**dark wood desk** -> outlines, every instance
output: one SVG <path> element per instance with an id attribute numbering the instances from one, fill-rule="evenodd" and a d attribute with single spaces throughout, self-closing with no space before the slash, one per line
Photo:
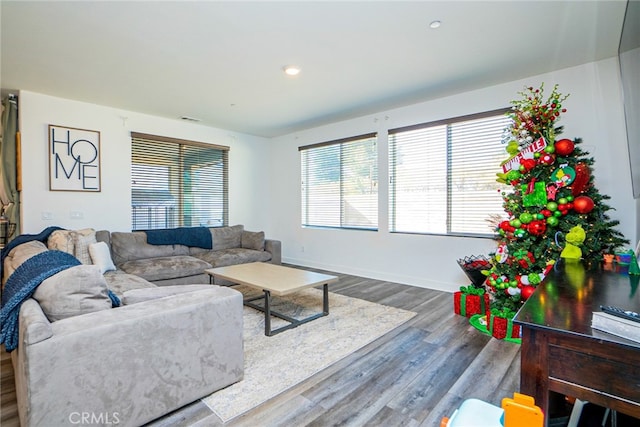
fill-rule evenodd
<path id="1" fill-rule="evenodd" d="M 521 371 L 520 392 L 533 396 L 547 417 L 553 404 L 549 392 L 555 392 L 616 410 L 636 418 L 640 418 L 640 343 L 591 329 L 592 312 L 600 310 L 599 305 L 611 305 L 640 312 L 640 291 L 638 287 L 640 276 L 629 276 L 625 269 L 613 265 L 588 268 L 580 264 L 568 264 L 561 260 L 518 312 L 513 322 L 522 325 Z"/>

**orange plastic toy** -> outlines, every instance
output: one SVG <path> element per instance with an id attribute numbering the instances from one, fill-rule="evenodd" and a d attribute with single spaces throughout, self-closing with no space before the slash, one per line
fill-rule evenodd
<path id="1" fill-rule="evenodd" d="M 504 427 L 542 427 L 544 422 L 544 416 L 540 408 L 536 406 L 533 397 L 518 393 L 514 393 L 513 399 L 508 398 L 504 398 L 501 405 L 503 410 L 505 411 L 504 420 Z"/>
<path id="2" fill-rule="evenodd" d="M 504 398 L 502 401 L 502 409 L 488 403 L 480 401 L 476 399 L 467 399 L 454 414 L 449 418 L 445 417 L 441 420 L 440 427 L 472 427 L 469 423 L 472 418 L 476 424 L 486 427 L 543 427 L 544 423 L 544 416 L 540 408 L 535 405 L 534 399 L 530 396 L 518 393 L 514 393 L 513 398 Z"/>

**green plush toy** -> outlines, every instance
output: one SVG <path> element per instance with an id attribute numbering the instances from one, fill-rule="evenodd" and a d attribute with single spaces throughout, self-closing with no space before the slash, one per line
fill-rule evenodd
<path id="1" fill-rule="evenodd" d="M 579 225 L 572 228 L 566 236 L 566 245 L 562 252 L 560 256 L 563 258 L 568 259 L 579 260 L 582 256 L 582 250 L 577 246 L 584 242 L 586 238 L 586 234 L 583 228 Z"/>

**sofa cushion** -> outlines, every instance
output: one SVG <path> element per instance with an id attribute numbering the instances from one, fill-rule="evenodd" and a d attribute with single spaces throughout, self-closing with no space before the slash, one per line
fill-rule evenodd
<path id="1" fill-rule="evenodd" d="M 96 236 L 95 230 L 91 228 L 86 228 L 88 229 L 76 230 L 72 232 L 74 247 L 74 256 L 83 264 L 88 265 L 92 265 L 91 257 L 89 251 L 89 246 L 97 241 Z"/>
<path id="2" fill-rule="evenodd" d="M 120 267 L 122 263 L 135 260 L 140 260 L 148 258 L 177 256 L 182 255 L 188 255 L 188 247 L 181 245 L 151 245 L 147 243 L 145 232 L 113 232 L 111 235 L 111 247 L 113 260 L 116 266 Z"/>
<path id="3" fill-rule="evenodd" d="M 9 277 L 20 265 L 33 256 L 48 250 L 44 243 L 36 240 L 20 244 L 11 250 L 4 259 L 2 284 L 6 283 Z"/>
<path id="4" fill-rule="evenodd" d="M 97 242 L 89 245 L 89 251 L 91 258 L 92 264 L 97 265 L 100 269 L 103 274 L 108 271 L 117 270 L 111 258 L 110 251 L 108 245 L 104 242 Z"/>
<path id="5" fill-rule="evenodd" d="M 74 232 L 71 230 L 54 230 L 50 235 L 47 240 L 47 247 L 52 250 L 58 250 L 74 255 Z"/>
<path id="6" fill-rule="evenodd" d="M 241 247 L 247 249 L 251 249 L 260 251 L 264 250 L 265 242 L 265 234 L 263 231 L 257 232 L 243 231 L 241 239 Z"/>
<path id="7" fill-rule="evenodd" d="M 138 289 L 127 291 L 124 294 L 122 301 L 123 305 L 129 305 L 150 300 L 171 296 L 183 293 L 206 289 L 212 289 L 215 285 L 197 285 L 186 285 L 166 286 L 143 289 Z"/>
<path id="8" fill-rule="evenodd" d="M 220 267 L 244 263 L 269 261 L 271 258 L 271 253 L 264 251 L 259 251 L 250 249 L 238 248 L 232 248 L 230 249 L 215 251 L 194 255 L 210 264 L 214 267 Z"/>
<path id="9" fill-rule="evenodd" d="M 129 274 L 121 270 L 104 272 L 104 277 L 107 283 L 108 288 L 113 292 L 121 299 L 126 291 L 138 289 L 154 288 L 157 286 L 138 276 L 131 274 Z"/>
<path id="10" fill-rule="evenodd" d="M 51 322 L 87 313 L 108 309 L 112 308 L 112 302 L 108 295 L 108 288 L 105 279 L 97 266 L 89 265 L 79 265 L 61 271 L 45 280 L 36 288 L 33 296 L 39 303 L 44 313 Z"/>
<path id="11" fill-rule="evenodd" d="M 211 268 L 211 265 L 201 259 L 190 256 L 170 256 L 168 257 L 160 257 L 128 261 L 120 265 L 120 269 L 128 273 L 139 276 L 150 281 L 169 279 L 178 277 L 191 276 L 201 274 L 206 269 Z"/>
<path id="12" fill-rule="evenodd" d="M 244 229 L 244 225 L 235 225 L 229 227 L 211 228 L 212 236 L 213 250 L 221 250 L 233 248 L 240 248 L 241 246 L 242 233 Z"/>

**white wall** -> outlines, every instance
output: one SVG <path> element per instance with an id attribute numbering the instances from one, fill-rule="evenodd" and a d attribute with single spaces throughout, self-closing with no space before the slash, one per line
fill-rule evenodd
<path id="1" fill-rule="evenodd" d="M 594 177 L 599 191 L 612 197 L 607 203 L 617 210 L 609 212 L 611 217 L 620 221 L 619 230 L 634 243 L 638 241 L 638 203 L 633 199 L 617 60 L 611 59 L 461 94 L 316 128 L 274 139 L 271 143 L 273 163 L 271 169 L 272 189 L 271 233 L 283 240 L 283 260 L 292 263 L 437 289 L 454 291 L 469 282 L 455 261 L 467 255 L 487 254 L 495 248 L 494 240 L 486 239 L 421 235 L 392 234 L 388 232 L 388 208 L 386 195 L 388 186 L 386 129 L 486 111 L 507 106 L 525 86 L 538 86 L 544 81 L 547 96 L 557 82 L 560 92 L 571 95 L 564 103 L 567 110 L 560 123 L 565 126 L 564 138 L 582 137 L 584 142 L 582 146 L 595 158 Z M 379 131 L 380 180 L 379 232 L 301 228 L 299 146 L 366 133 Z"/>
<path id="2" fill-rule="evenodd" d="M 71 229 L 89 227 L 114 231 L 126 231 L 131 229 L 130 146 L 130 132 L 132 131 L 229 146 L 230 171 L 229 182 L 229 196 L 230 224 L 244 224 L 248 230 L 266 230 L 268 219 L 265 213 L 269 205 L 268 159 L 270 154 L 267 139 L 250 136 L 190 123 L 64 99 L 21 90 L 19 97 L 19 110 L 23 160 L 22 233 L 38 233 L 47 226 L 55 225 Z M 47 146 L 49 124 L 100 131 L 101 152 L 101 192 L 77 192 L 49 191 Z M 82 212 L 83 219 L 71 219 L 70 212 Z M 52 220 L 43 220 L 43 212 L 51 212 Z"/>
<path id="3" fill-rule="evenodd" d="M 616 209 L 609 214 L 622 222 L 618 229 L 635 244 L 640 238 L 640 200 L 633 200 L 617 59 L 602 61 L 401 108 L 308 130 L 270 140 L 189 123 L 23 91 L 19 94 L 23 154 L 22 233 L 37 233 L 50 224 L 73 229 L 88 227 L 116 230 L 130 230 L 130 132 L 134 131 L 230 146 L 230 224 L 242 223 L 250 230 L 264 230 L 268 236 L 282 240 L 284 260 L 292 263 L 438 289 L 453 291 L 469 282 L 457 265 L 456 260 L 467 255 L 487 254 L 496 247 L 491 239 L 399 234 L 389 234 L 386 195 L 388 188 L 386 129 L 506 107 L 525 85 L 537 86 L 544 81 L 549 94 L 554 83 L 559 83 L 561 92 L 572 94 L 565 103 L 568 110 L 560 123 L 565 126 L 564 137 L 583 137 L 585 147 L 596 160 L 594 173 L 599 191 L 612 197 L 608 203 Z M 380 232 L 342 230 L 303 229 L 300 225 L 300 172 L 298 146 L 365 133 L 379 131 L 380 175 Z M 47 128 L 49 124 L 101 131 L 102 189 L 101 193 L 48 191 Z M 82 212 L 83 219 L 70 219 L 70 212 Z M 53 220 L 42 220 L 42 212 L 52 212 Z"/>

